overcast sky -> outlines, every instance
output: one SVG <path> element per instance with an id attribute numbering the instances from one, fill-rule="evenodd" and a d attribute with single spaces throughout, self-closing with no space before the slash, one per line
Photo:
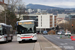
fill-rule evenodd
<path id="1" fill-rule="evenodd" d="M 50 6 L 53 6 L 65 8 L 75 8 L 75 0 L 23 0 L 23 1 L 25 4 L 26 5 L 30 3 L 34 4 L 38 4 Z"/>

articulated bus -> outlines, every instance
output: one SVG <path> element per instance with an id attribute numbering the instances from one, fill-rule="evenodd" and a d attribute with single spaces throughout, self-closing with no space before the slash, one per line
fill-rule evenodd
<path id="1" fill-rule="evenodd" d="M 5 42 L 12 41 L 13 37 L 13 30 L 11 25 L 7 25 L 3 23 L 0 23 L 0 42 Z"/>
<path id="2" fill-rule="evenodd" d="M 17 40 L 20 44 L 22 41 L 27 41 L 32 40 L 36 42 L 37 40 L 36 28 L 35 21 L 33 20 L 20 20 L 22 21 L 17 21 L 16 26 L 17 24 L 17 33 L 18 31 L 17 36 Z"/>

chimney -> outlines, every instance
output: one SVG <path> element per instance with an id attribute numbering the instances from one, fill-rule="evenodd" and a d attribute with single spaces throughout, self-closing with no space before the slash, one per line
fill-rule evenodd
<path id="1" fill-rule="evenodd" d="M 4 2 L 4 0 L 3 0 L 3 4 Z"/>

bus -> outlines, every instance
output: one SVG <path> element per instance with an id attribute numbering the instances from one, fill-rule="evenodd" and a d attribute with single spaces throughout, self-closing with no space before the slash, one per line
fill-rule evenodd
<path id="1" fill-rule="evenodd" d="M 16 25 L 17 23 L 17 40 L 20 44 L 22 41 L 30 41 L 28 40 L 35 41 L 36 43 L 37 40 L 36 27 L 35 21 L 33 20 L 20 20 L 22 21 L 17 21 Z"/>
<path id="2" fill-rule="evenodd" d="M 0 23 L 0 42 L 5 42 L 12 41 L 13 37 L 13 30 L 11 25 L 3 24 L 5 23 Z"/>

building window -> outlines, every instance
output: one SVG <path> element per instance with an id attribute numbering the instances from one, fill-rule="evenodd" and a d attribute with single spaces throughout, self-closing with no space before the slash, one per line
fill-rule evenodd
<path id="1" fill-rule="evenodd" d="M 49 26 L 52 27 L 52 24 Z"/>
<path id="2" fill-rule="evenodd" d="M 55 17 L 56 19 L 56 16 Z"/>
<path id="3" fill-rule="evenodd" d="M 52 22 L 52 19 L 50 19 L 50 22 Z"/>
<path id="4" fill-rule="evenodd" d="M 56 23 L 54 26 L 56 27 Z"/>

